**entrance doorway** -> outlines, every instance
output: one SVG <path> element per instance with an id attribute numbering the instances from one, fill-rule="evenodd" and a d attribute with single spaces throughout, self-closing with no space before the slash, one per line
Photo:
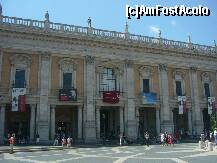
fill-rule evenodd
<path id="1" fill-rule="evenodd" d="M 174 131 L 175 133 L 180 132 L 178 133 L 182 134 L 182 137 L 185 138 L 188 136 L 188 129 L 189 131 L 188 124 L 188 113 L 186 112 L 182 114 L 179 114 L 179 110 L 178 108 L 174 108 L 173 111 L 173 115 Z"/>
<path id="2" fill-rule="evenodd" d="M 117 139 L 119 137 L 120 129 L 120 120 L 119 116 L 120 114 L 119 109 L 115 108 L 111 108 L 103 107 L 100 111 L 100 138 L 113 139 Z"/>
<path id="3" fill-rule="evenodd" d="M 26 105 L 26 111 L 24 112 L 15 111 L 11 111 L 10 106 L 6 107 L 5 124 L 5 134 L 10 134 L 15 133 L 16 138 L 19 139 L 28 139 L 30 135 L 30 109 L 29 105 Z"/>
<path id="4" fill-rule="evenodd" d="M 55 133 L 59 134 L 61 138 L 62 137 L 64 136 L 66 137 L 70 136 L 71 137 L 74 139 L 77 139 L 77 130 L 78 132 L 77 123 L 77 109 L 75 108 L 71 108 L 63 106 L 61 108 L 61 106 L 55 109 Z"/>
<path id="5" fill-rule="evenodd" d="M 139 130 L 138 137 L 143 137 L 145 131 L 148 131 L 151 137 L 157 136 L 155 135 L 157 134 L 156 127 L 156 109 L 154 108 L 140 108 L 139 111 Z"/>

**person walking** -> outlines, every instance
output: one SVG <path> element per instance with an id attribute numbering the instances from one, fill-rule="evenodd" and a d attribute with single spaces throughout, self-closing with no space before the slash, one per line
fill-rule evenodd
<path id="1" fill-rule="evenodd" d="M 67 138 L 67 148 L 70 148 L 71 146 L 71 142 L 72 140 L 70 136 Z"/>
<path id="2" fill-rule="evenodd" d="M 119 139 L 120 143 L 119 141 L 120 146 L 122 146 L 122 143 L 123 135 L 124 134 L 120 133 Z"/>
<path id="3" fill-rule="evenodd" d="M 39 144 L 40 140 L 40 137 L 38 133 L 36 135 L 36 144 Z"/>
<path id="4" fill-rule="evenodd" d="M 164 133 L 161 133 L 160 137 L 162 146 L 166 145 L 165 144 Z"/>
<path id="5" fill-rule="evenodd" d="M 54 139 L 54 144 L 52 145 L 57 146 L 58 144 L 58 137 L 56 133 Z"/>
<path id="6" fill-rule="evenodd" d="M 14 142 L 14 136 L 13 133 L 9 139 L 10 149 L 10 154 L 14 153 L 13 152 Z"/>
<path id="7" fill-rule="evenodd" d="M 145 145 L 149 146 L 149 139 L 150 137 L 148 131 L 146 131 L 144 135 L 145 141 Z"/>
<path id="8" fill-rule="evenodd" d="M 214 135 L 215 141 L 216 146 L 217 144 L 217 128 L 215 128 Z"/>

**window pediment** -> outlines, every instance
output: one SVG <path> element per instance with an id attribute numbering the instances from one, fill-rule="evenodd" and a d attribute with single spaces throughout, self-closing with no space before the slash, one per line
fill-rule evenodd
<path id="1" fill-rule="evenodd" d="M 148 66 L 141 66 L 139 69 L 139 73 L 142 78 L 151 78 L 151 76 L 152 76 L 154 71 L 153 68 L 154 67 Z"/>
<path id="2" fill-rule="evenodd" d="M 29 56 L 21 54 L 18 54 L 14 55 L 10 58 L 11 62 L 11 64 L 16 66 L 17 67 L 29 67 L 31 63 L 31 58 Z"/>
<path id="3" fill-rule="evenodd" d="M 117 63 L 109 62 L 105 62 L 105 63 L 98 65 L 96 68 L 97 73 L 103 73 L 103 72 L 105 68 L 109 68 L 114 70 L 114 75 L 120 75 L 124 72 L 123 71 L 120 67 L 121 66 L 116 66 L 119 64 Z"/>
<path id="4" fill-rule="evenodd" d="M 178 81 L 183 80 L 184 80 L 185 76 L 185 75 L 182 71 L 178 70 L 176 70 L 173 72 L 173 76 L 174 80 L 177 80 L 175 81 L 180 80 Z"/>
<path id="5" fill-rule="evenodd" d="M 60 60 L 59 63 L 60 69 L 64 72 L 72 72 L 76 70 L 77 68 L 77 63 L 72 59 L 68 58 L 64 58 Z"/>
<path id="6" fill-rule="evenodd" d="M 209 73 L 207 72 L 203 72 L 201 75 L 201 80 L 205 83 L 210 83 L 211 82 L 211 78 Z"/>

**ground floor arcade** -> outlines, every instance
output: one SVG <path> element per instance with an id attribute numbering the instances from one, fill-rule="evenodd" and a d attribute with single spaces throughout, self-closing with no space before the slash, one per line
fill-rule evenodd
<path id="1" fill-rule="evenodd" d="M 49 139 L 52 140 L 56 133 L 63 134 L 67 136 L 71 136 L 75 140 L 84 140 L 85 138 L 84 131 L 85 133 L 84 123 L 85 119 L 83 107 L 82 105 L 50 105 L 49 118 L 49 125 L 48 129 L 49 135 Z M 17 136 L 20 135 L 27 137 L 31 140 L 34 140 L 36 135 L 38 131 L 38 123 L 39 119 L 38 114 L 37 105 L 33 104 L 26 104 L 26 112 L 12 112 L 10 109 L 10 105 L 2 105 L 0 111 L 0 138 L 6 137 L 8 133 L 15 133 Z M 97 106 L 95 111 L 96 125 L 96 140 L 102 140 L 103 138 L 110 139 L 118 139 L 120 133 L 127 134 L 126 129 L 126 109 L 122 106 Z M 151 136 L 155 136 L 162 132 L 163 132 L 162 127 L 161 120 L 162 116 L 159 108 L 151 107 L 136 107 L 136 113 L 135 115 L 137 132 L 136 135 L 137 138 L 142 138 L 145 131 L 149 131 Z M 194 114 L 190 108 L 186 113 L 182 114 L 178 114 L 178 108 L 172 108 L 171 111 L 172 122 L 173 128 L 173 132 L 176 132 L 178 130 L 188 134 L 188 135 L 192 135 L 194 130 L 196 130 L 196 126 L 193 120 Z M 202 108 L 200 111 L 201 115 L 202 129 L 209 131 L 211 126 L 210 117 L 208 113 L 207 108 Z"/>

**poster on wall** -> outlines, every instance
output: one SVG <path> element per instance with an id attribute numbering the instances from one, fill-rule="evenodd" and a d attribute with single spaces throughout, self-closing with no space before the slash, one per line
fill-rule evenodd
<path id="1" fill-rule="evenodd" d="M 12 91 L 12 111 L 19 111 L 19 106 L 21 110 L 24 111 L 25 111 L 25 100 L 26 88 L 13 88 Z M 21 96 L 23 97 L 20 97 Z"/>

